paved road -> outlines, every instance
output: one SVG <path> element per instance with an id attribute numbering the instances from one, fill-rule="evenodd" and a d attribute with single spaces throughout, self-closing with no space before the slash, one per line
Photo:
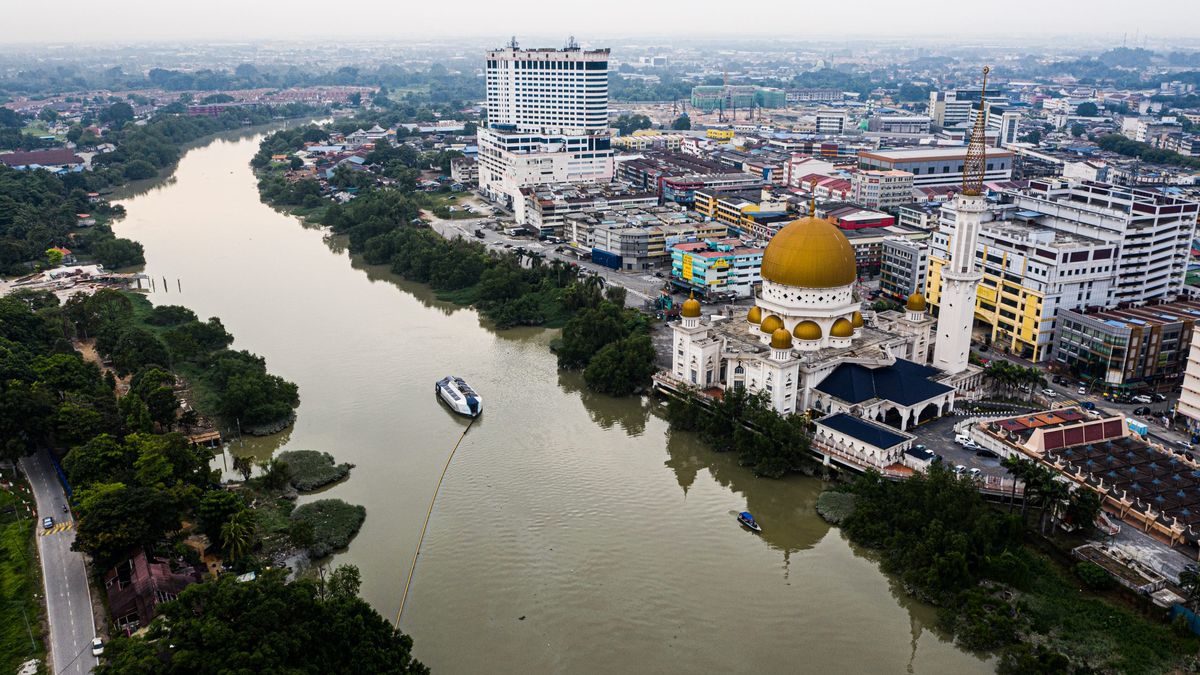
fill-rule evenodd
<path id="1" fill-rule="evenodd" d="M 49 457 L 44 450 L 20 460 L 20 464 L 31 484 L 38 508 L 38 549 L 41 560 L 49 620 L 52 673 L 90 673 L 97 663 L 90 650 L 90 642 L 96 635 L 87 571 L 82 553 L 70 550 L 75 537 L 74 522 L 70 514 L 61 512 L 66 499 Z M 48 515 L 59 525 L 48 532 L 41 527 L 41 519 Z"/>
<path id="2" fill-rule="evenodd" d="M 623 287 L 627 290 L 627 306 L 641 309 L 644 301 L 656 297 L 664 283 L 663 279 L 655 277 L 653 272 L 622 272 L 602 266 L 568 253 L 555 253 L 558 245 L 537 241 L 530 237 L 512 237 L 490 229 L 482 228 L 484 235 L 479 241 L 493 248 L 502 249 L 507 245 L 513 248 L 522 247 L 528 252 L 536 252 L 548 259 L 557 259 L 576 264 L 588 272 L 601 275 L 607 283 Z M 485 221 L 495 220 L 494 216 L 448 220 L 430 218 L 432 229 L 446 238 L 461 236 L 474 239 L 474 233 Z"/>

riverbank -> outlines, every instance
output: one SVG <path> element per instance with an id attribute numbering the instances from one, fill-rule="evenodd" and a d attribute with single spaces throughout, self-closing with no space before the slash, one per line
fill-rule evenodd
<path id="1" fill-rule="evenodd" d="M 927 475 L 919 474 L 904 481 L 889 481 L 873 473 L 858 478 L 834 499 L 823 494 L 816 504 L 823 517 L 838 524 L 847 538 L 880 553 L 882 567 L 902 579 L 906 592 L 940 607 L 939 622 L 967 650 L 993 651 L 999 655 L 998 672 L 1015 674 L 1037 671 L 1155 673 L 1194 669 L 1200 639 L 1184 627 L 1181 631 L 1146 616 L 1143 603 L 1136 612 L 1129 603 L 1081 588 L 1095 581 L 1071 571 L 1037 548 L 1023 515 L 984 502 L 971 480 L 957 477 L 936 463 Z"/>

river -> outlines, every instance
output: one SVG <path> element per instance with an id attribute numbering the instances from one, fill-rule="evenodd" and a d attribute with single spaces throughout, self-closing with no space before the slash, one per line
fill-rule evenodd
<path id="1" fill-rule="evenodd" d="M 933 629 L 934 610 L 908 600 L 876 563 L 816 517 L 813 506 L 822 484 L 812 479 L 757 480 L 730 455 L 713 453 L 689 434 L 671 433 L 652 399 L 611 399 L 586 392 L 577 373 L 559 373 L 547 345 L 556 332 L 532 329 L 496 331 L 474 311 L 438 301 L 429 291 L 355 259 L 324 232 L 261 204 L 248 162 L 262 136 L 244 132 L 188 151 L 171 179 L 122 200 L 128 214 L 115 231 L 145 244 L 146 272 L 157 279 L 153 302 L 186 305 L 203 317 L 220 316 L 239 347 L 265 356 L 270 370 L 299 384 L 302 401 L 294 427 L 275 437 L 234 442 L 233 452 L 265 457 L 277 449 L 319 449 L 356 465 L 349 479 L 322 493 L 367 507 L 362 533 L 332 564 L 353 563 L 363 571 L 362 596 L 387 618 L 394 619 L 430 497 L 448 453 L 466 425 L 434 400 L 433 381 L 449 372 L 465 376 L 484 397 L 487 411 L 466 434 L 446 478 L 428 529 L 401 626 L 415 641 L 415 655 L 439 673 L 693 672 L 989 672 L 991 662 L 961 651 Z M 760 537 L 740 529 L 733 515 L 751 510 L 766 529 Z"/>

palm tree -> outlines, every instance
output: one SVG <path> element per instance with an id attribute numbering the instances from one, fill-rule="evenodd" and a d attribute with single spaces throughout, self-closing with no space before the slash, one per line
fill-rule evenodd
<path id="1" fill-rule="evenodd" d="M 244 509 L 233 514 L 227 522 L 221 526 L 221 535 L 222 545 L 230 560 L 238 560 L 247 552 L 252 541 L 253 529 L 253 513 L 248 509 Z"/>
<path id="2" fill-rule="evenodd" d="M 1024 481 L 1028 474 L 1028 467 L 1031 463 L 1027 460 L 1014 455 L 1006 457 L 1001 461 L 1001 466 L 1006 469 L 1013 481 L 1010 493 L 1010 505 L 1009 512 L 1011 513 L 1014 507 L 1015 501 L 1015 493 L 1018 480 Z M 1023 501 L 1028 500 L 1028 487 L 1026 490 Z M 1023 504 L 1022 514 L 1024 514 L 1024 502 Z"/>

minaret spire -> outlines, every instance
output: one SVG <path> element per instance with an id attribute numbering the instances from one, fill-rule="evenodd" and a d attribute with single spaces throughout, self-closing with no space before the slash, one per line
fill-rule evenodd
<path id="1" fill-rule="evenodd" d="M 962 194 L 970 196 L 977 196 L 982 194 L 986 165 L 986 135 L 988 108 L 986 100 L 987 79 L 990 69 L 987 65 L 982 68 L 983 78 L 981 92 L 980 113 L 976 118 L 974 127 L 969 142 L 963 170 Z"/>

